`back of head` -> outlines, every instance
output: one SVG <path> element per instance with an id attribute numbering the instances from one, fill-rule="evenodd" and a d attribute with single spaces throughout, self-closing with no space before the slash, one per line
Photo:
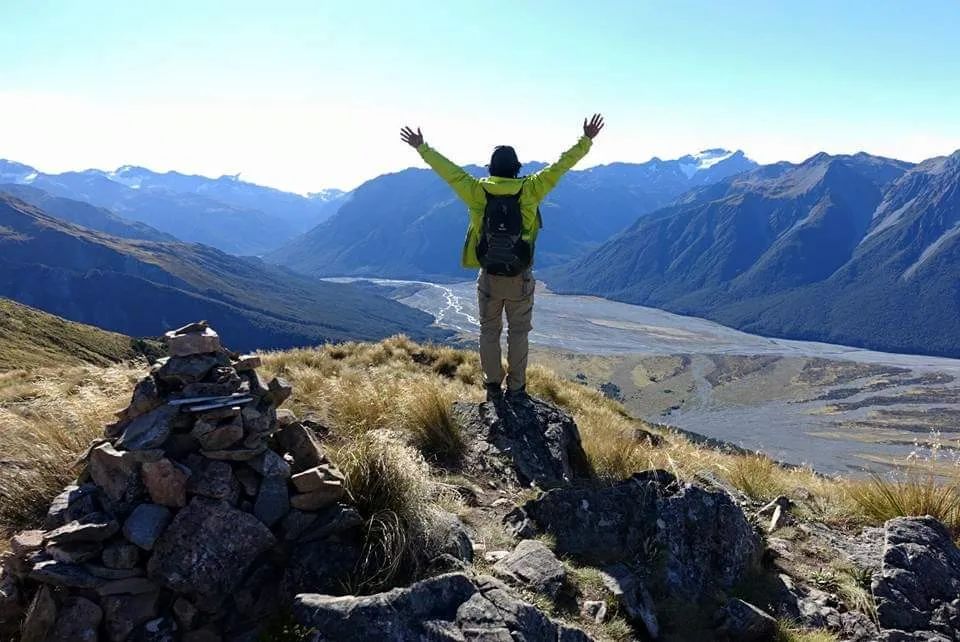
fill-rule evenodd
<path id="1" fill-rule="evenodd" d="M 512 146 L 497 146 L 492 154 L 488 170 L 490 175 L 505 178 L 515 178 L 518 176 L 521 166 L 516 153 Z"/>

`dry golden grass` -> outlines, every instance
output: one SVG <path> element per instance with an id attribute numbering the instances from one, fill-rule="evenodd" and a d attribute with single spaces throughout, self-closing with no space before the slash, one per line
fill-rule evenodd
<path id="1" fill-rule="evenodd" d="M 354 580 L 356 591 L 374 591 L 389 586 L 399 579 L 417 577 L 421 564 L 432 558 L 443 544 L 438 527 L 447 509 L 455 508 L 457 499 L 452 492 L 433 478 L 427 464 L 415 449 L 392 440 L 388 434 L 368 433 L 342 441 L 330 454 L 345 475 L 347 491 L 366 521 L 367 535 L 363 559 Z"/>
<path id="2" fill-rule="evenodd" d="M 140 367 L 116 365 L 105 368 L 79 367 L 30 373 L 22 371 L 7 373 L 0 379 L 0 531 L 7 533 L 36 525 L 45 513 L 50 500 L 76 477 L 75 461 L 93 439 L 102 436 L 103 426 L 128 402 L 132 385 L 141 373 Z"/>
<path id="3" fill-rule="evenodd" d="M 930 515 L 941 521 L 955 534 L 960 534 L 960 487 L 955 483 L 946 482 L 929 472 L 908 468 L 889 476 L 872 475 L 868 480 L 846 482 L 846 489 L 862 514 L 871 521 L 880 522 L 899 516 Z"/>
<path id="4" fill-rule="evenodd" d="M 399 335 L 377 343 L 349 343 L 263 354 L 264 376 L 283 375 L 295 386 L 288 406 L 299 414 L 314 413 L 333 427 L 340 458 L 347 462 L 352 449 L 365 464 L 353 467 L 358 471 L 372 468 L 369 435 L 391 435 L 396 447 L 411 446 L 431 463 L 453 462 L 463 446 L 460 432 L 449 411 L 453 400 L 480 401 L 483 395 L 478 357 L 474 352 L 417 343 Z M 760 502 L 802 487 L 814 495 L 811 507 L 817 518 L 836 523 L 876 523 L 900 514 L 935 514 L 955 529 L 959 526 L 957 487 L 931 479 L 920 482 L 847 481 L 821 476 L 807 469 L 786 469 L 763 455 L 738 455 L 707 448 L 630 418 L 621 405 L 538 364 L 529 370 L 528 389 L 534 395 L 556 403 L 572 413 L 580 429 L 583 446 L 599 479 L 614 481 L 648 468 L 663 468 L 688 481 L 706 474 L 724 480 Z M 143 369 L 131 365 L 103 368 L 90 367 L 0 374 L 0 462 L 0 505 L 0 528 L 8 530 L 33 524 L 47 502 L 76 473 L 71 462 L 101 430 L 114 411 L 126 405 L 132 384 Z M 402 457 L 380 453 L 382 474 L 400 475 Z M 657 447 L 634 435 L 637 427 L 661 434 L 665 441 Z M 354 482 L 354 494 L 360 502 L 375 486 Z M 427 513 L 437 503 L 413 492 L 409 505 L 426 501 Z M 417 519 L 409 519 L 408 542 L 416 540 Z"/>

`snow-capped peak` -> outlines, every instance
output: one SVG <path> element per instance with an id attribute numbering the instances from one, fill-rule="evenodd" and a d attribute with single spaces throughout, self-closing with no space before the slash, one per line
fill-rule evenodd
<path id="1" fill-rule="evenodd" d="M 680 170 L 689 178 L 693 176 L 696 172 L 705 170 L 733 156 L 737 152 L 716 148 L 701 151 L 695 154 L 691 154 L 678 159 Z"/>

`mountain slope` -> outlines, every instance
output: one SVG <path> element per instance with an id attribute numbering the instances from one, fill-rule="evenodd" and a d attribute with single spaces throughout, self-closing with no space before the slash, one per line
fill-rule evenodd
<path id="1" fill-rule="evenodd" d="M 214 179 L 171 172 L 160 174 L 143 168 L 127 166 L 112 172 L 97 170 L 45 174 L 23 164 L 0 160 L 0 182 L 27 185 L 57 196 L 105 208 L 126 219 L 140 222 L 184 241 L 202 243 L 234 254 L 260 254 L 276 247 L 328 217 L 347 196 L 341 192 L 332 190 L 307 197 L 257 185 L 226 176 Z"/>
<path id="2" fill-rule="evenodd" d="M 169 242 L 177 242 L 176 238 L 139 222 L 126 220 L 103 208 L 97 207 L 85 202 L 55 196 L 31 186 L 16 184 L 0 184 L 0 192 L 5 192 L 62 220 L 121 238 Z"/>
<path id="3" fill-rule="evenodd" d="M 960 152 L 916 165 L 864 155 L 832 157 L 822 153 L 797 166 L 786 163 L 765 167 L 689 194 L 677 204 L 649 215 L 584 259 L 546 275 L 551 286 L 561 292 L 589 293 L 706 317 L 753 332 L 865 346 L 878 349 L 960 356 L 960 199 Z"/>
<path id="4" fill-rule="evenodd" d="M 66 318 L 135 336 L 153 336 L 194 319 L 205 318 L 228 334 L 238 349 L 277 348 L 339 340 L 382 337 L 401 332 L 424 337 L 439 337 L 443 334 L 430 327 L 432 317 L 379 296 L 346 285 L 321 282 L 264 264 L 260 260 L 234 257 L 203 245 L 124 240 L 65 223 L 9 196 L 0 194 L 0 295 Z"/>
<path id="5" fill-rule="evenodd" d="M 107 178 L 138 190 L 157 190 L 185 194 L 194 194 L 239 208 L 257 210 L 284 223 L 297 233 L 301 233 L 317 225 L 335 212 L 347 194 L 339 190 L 329 190 L 305 196 L 247 182 L 236 176 L 224 176 L 214 179 L 196 175 L 188 175 L 173 171 L 160 173 L 136 166 L 124 166 L 112 172 L 100 172 Z"/>
<path id="6" fill-rule="evenodd" d="M 309 274 L 444 279 L 465 278 L 467 273 L 458 266 L 467 222 L 465 207 L 442 181 L 430 170 L 410 169 L 372 179 L 357 189 L 332 218 L 268 255 L 267 259 Z M 643 164 L 620 163 L 568 173 L 541 206 L 544 229 L 538 240 L 537 266 L 549 267 L 586 253 L 646 213 L 664 205 L 691 188 L 757 166 L 740 152 L 708 151 L 700 161 L 691 156 L 671 161 L 655 159 Z M 469 166 L 465 169 L 476 176 L 486 173 L 481 167 Z M 527 172 L 539 169 L 543 164 L 536 163 L 526 166 Z"/>
<path id="7" fill-rule="evenodd" d="M 4 298 L 0 297 L 0 371 L 14 369 L 29 369 L 37 367 L 89 364 L 101 366 L 142 356 L 147 351 L 154 352 L 160 350 L 160 344 L 136 339 L 87 325 L 72 322 Z"/>

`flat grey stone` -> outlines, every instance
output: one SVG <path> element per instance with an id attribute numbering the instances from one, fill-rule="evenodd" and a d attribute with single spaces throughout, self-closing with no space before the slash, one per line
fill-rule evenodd
<path id="1" fill-rule="evenodd" d="M 168 508 L 155 504 L 140 504 L 126 520 L 123 527 L 123 535 L 127 540 L 145 550 L 152 550 L 155 543 L 170 522 L 172 514 Z"/>

